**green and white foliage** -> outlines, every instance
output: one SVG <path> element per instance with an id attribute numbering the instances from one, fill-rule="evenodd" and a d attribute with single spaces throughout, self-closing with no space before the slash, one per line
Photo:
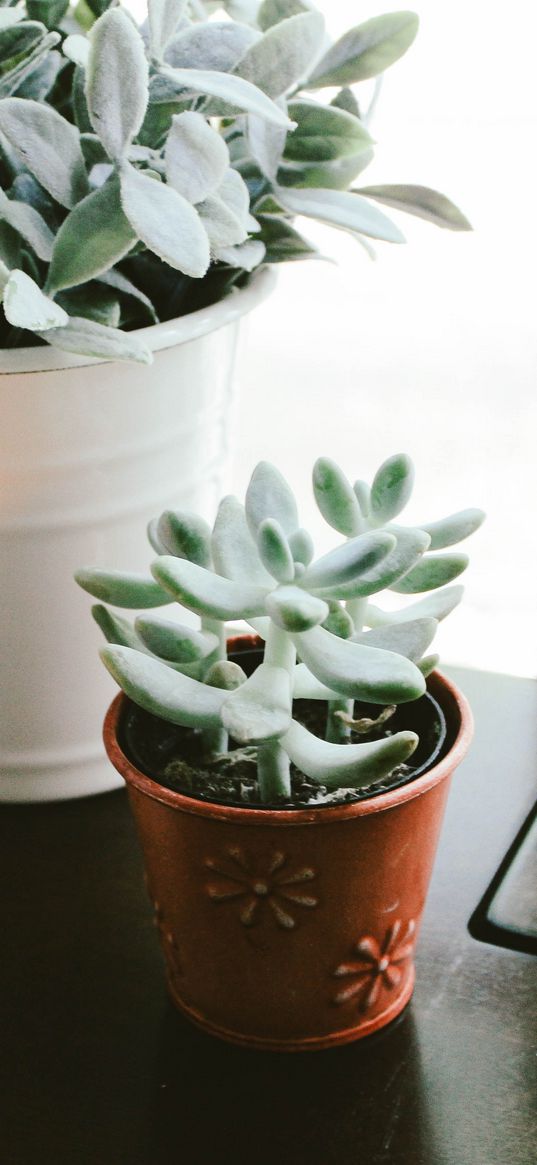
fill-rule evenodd
<path id="1" fill-rule="evenodd" d="M 322 13 L 311 0 L 148 0 L 147 18 L 140 28 L 117 0 L 23 0 L 0 7 L 0 258 L 9 275 L 0 326 L 0 345 L 8 347 L 47 342 L 69 351 L 110 359 L 151 361 L 150 351 L 130 331 L 213 302 L 245 282 L 260 265 L 322 257 L 294 223 L 295 218 L 326 223 L 357 238 L 404 242 L 401 230 L 378 205 L 383 204 L 455 230 L 470 229 L 465 217 L 445 196 L 420 185 L 351 186 L 373 158 L 373 142 L 353 86 L 379 75 L 405 52 L 416 35 L 417 17 L 404 11 L 362 22 L 331 44 Z"/>
<path id="2" fill-rule="evenodd" d="M 322 457 L 313 468 L 313 490 L 322 514 L 345 540 L 320 558 L 315 558 L 312 538 L 301 525 L 296 500 L 285 478 L 273 465 L 262 461 L 253 472 L 243 504 L 231 495 L 221 501 L 213 528 L 193 513 L 168 511 L 149 524 L 148 537 L 157 556 L 147 577 L 87 568 L 77 572 L 77 582 L 99 601 L 92 611 L 109 644 L 102 652 L 103 662 L 129 697 L 143 708 L 175 724 L 198 728 L 207 753 L 226 751 L 229 736 L 241 746 L 257 746 L 260 797 L 264 800 L 289 794 L 291 761 L 313 781 L 330 789 L 365 787 L 386 776 L 413 753 L 418 739 L 412 731 L 402 731 L 373 743 L 350 743 L 354 700 L 363 700 L 383 707 L 413 702 L 424 693 L 425 679 L 438 660 L 429 650 L 438 624 L 460 600 L 462 587 L 442 585 L 453 580 L 467 564 L 466 556 L 442 550 L 474 532 L 485 515 L 475 508 L 417 528 L 394 523 L 409 498 L 414 472 L 408 456 L 396 455 L 380 466 L 371 486 L 359 481 L 354 488 L 334 462 Z M 226 657 L 226 621 L 246 620 L 265 643 L 262 661 L 250 677 Z M 155 614 L 140 614 L 132 624 L 105 606 L 143 610 L 175 603 L 200 617 L 199 629 Z M 307 699 L 326 704 L 326 739 L 321 740 L 296 720 L 294 700 Z M 386 589 L 407 594 L 431 590 L 432 594 L 390 613 L 370 600 Z"/>

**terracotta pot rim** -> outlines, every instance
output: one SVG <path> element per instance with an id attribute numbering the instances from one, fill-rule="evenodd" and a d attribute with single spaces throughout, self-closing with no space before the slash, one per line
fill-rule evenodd
<path id="1" fill-rule="evenodd" d="M 103 729 L 104 744 L 109 758 L 128 785 L 132 785 L 151 799 L 183 812 L 216 820 L 220 819 L 240 825 L 288 826 L 325 825 L 386 811 L 422 796 L 447 777 L 461 762 L 470 744 L 473 734 L 473 718 L 468 701 L 455 684 L 440 672 L 434 671 L 427 681 L 445 712 L 446 698 L 456 710 L 459 720 L 454 742 L 446 754 L 427 772 L 406 784 L 361 801 L 332 807 L 322 806 L 307 808 L 266 809 L 235 806 L 197 799 L 164 787 L 138 770 L 125 754 L 118 743 L 117 730 L 120 718 L 127 701 L 123 692 L 118 693 L 107 712 Z"/>

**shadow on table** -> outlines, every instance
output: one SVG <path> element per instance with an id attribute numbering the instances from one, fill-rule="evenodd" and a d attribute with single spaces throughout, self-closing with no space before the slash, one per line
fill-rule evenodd
<path id="1" fill-rule="evenodd" d="M 156 1067 L 155 1092 L 134 1160 L 124 1165 L 207 1165 L 211 1162 L 295 1165 L 382 1165 L 441 1165 L 433 1144 L 415 1025 L 410 1009 L 380 1034 L 341 1048 L 300 1054 L 258 1053 L 222 1043 L 193 1027 L 169 1006 L 163 1018 Z"/>

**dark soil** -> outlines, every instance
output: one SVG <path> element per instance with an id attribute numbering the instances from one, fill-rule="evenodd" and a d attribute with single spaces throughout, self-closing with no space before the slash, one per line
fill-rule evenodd
<path id="1" fill-rule="evenodd" d="M 126 753 L 140 770 L 163 786 L 201 800 L 240 806 L 264 808 L 304 808 L 312 805 L 328 806 L 359 801 L 406 783 L 438 761 L 445 736 L 445 723 L 442 711 L 436 701 L 427 693 L 411 705 L 401 706 L 379 730 L 352 739 L 363 741 L 379 739 L 404 729 L 417 730 L 420 742 L 409 763 L 398 766 L 386 779 L 364 788 L 332 791 L 312 782 L 292 765 L 291 770 L 291 797 L 269 804 L 260 802 L 257 784 L 257 750 L 255 746 L 239 747 L 231 740 L 229 753 L 209 761 L 202 760 L 200 731 L 172 725 L 128 702 L 120 730 L 120 742 Z M 293 716 L 319 737 L 324 737 L 325 706 L 318 701 L 294 701 Z M 379 707 L 355 702 L 354 718 L 378 715 Z"/>

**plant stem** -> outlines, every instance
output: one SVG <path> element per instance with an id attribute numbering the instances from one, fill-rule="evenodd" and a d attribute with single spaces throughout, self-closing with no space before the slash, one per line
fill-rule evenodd
<path id="1" fill-rule="evenodd" d="M 345 605 L 348 613 L 352 618 L 354 625 L 354 635 L 362 633 L 364 622 L 364 618 L 368 602 L 367 598 L 358 598 L 348 599 Z"/>
<path id="2" fill-rule="evenodd" d="M 282 797 L 289 798 L 291 793 L 290 770 L 290 763 L 288 755 L 277 741 L 269 741 L 259 745 L 257 759 L 259 792 L 262 802 L 267 803 L 278 799 Z"/>
<path id="3" fill-rule="evenodd" d="M 278 627 L 271 621 L 265 645 L 264 662 L 276 667 L 282 667 L 288 672 L 292 683 L 293 677 L 296 658 L 296 651 L 288 633 Z"/>
<path id="4" fill-rule="evenodd" d="M 210 759 L 228 752 L 228 734 L 223 726 L 219 726 L 212 728 L 204 728 L 202 731 L 203 753 L 205 757 Z"/>
<path id="5" fill-rule="evenodd" d="M 350 738 L 351 732 L 349 727 L 334 713 L 341 711 L 352 718 L 354 704 L 354 700 L 343 697 L 340 699 L 328 702 L 328 708 L 326 732 L 326 740 L 332 743 L 346 743 Z"/>
<path id="6" fill-rule="evenodd" d="M 217 619 L 207 616 L 201 616 L 201 630 L 213 634 L 217 637 L 219 642 L 218 649 L 211 653 L 209 667 L 218 660 L 223 660 L 227 659 L 225 626 L 223 622 Z"/>

